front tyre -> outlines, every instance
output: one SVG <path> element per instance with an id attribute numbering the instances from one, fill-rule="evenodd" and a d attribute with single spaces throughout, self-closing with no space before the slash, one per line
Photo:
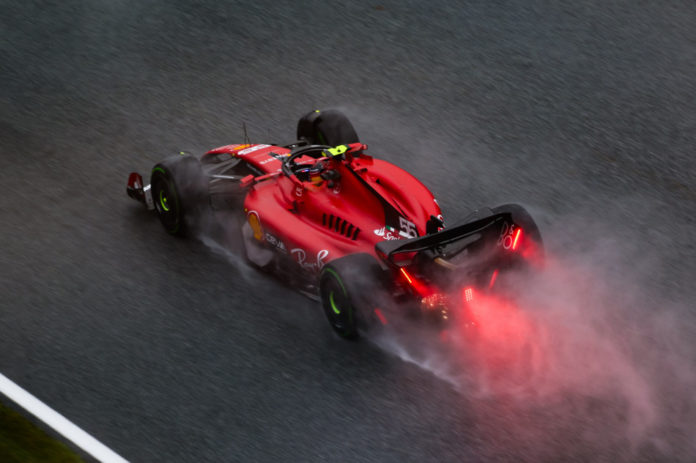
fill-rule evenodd
<path id="1" fill-rule="evenodd" d="M 346 256 L 335 260 L 325 266 L 320 273 L 319 287 L 322 307 L 327 318 L 334 331 L 344 338 L 351 339 L 358 337 L 359 328 L 367 328 L 374 323 L 375 316 L 373 311 L 386 301 L 386 294 L 382 280 L 382 270 L 376 259 L 368 254 L 361 253 Z"/>
<path id="2" fill-rule="evenodd" d="M 185 235 L 191 231 L 195 223 L 197 214 L 205 203 L 207 187 L 200 163 L 197 158 L 187 155 L 170 157 L 155 165 L 151 174 L 151 191 L 157 214 L 163 226 L 168 233 L 179 236 Z"/>
<path id="3" fill-rule="evenodd" d="M 342 112 L 332 109 L 320 111 L 318 110 L 305 114 L 298 122 L 297 135 L 298 140 L 305 140 L 311 145 L 323 145 L 336 146 L 344 144 L 359 143 L 359 138 L 351 122 Z"/>

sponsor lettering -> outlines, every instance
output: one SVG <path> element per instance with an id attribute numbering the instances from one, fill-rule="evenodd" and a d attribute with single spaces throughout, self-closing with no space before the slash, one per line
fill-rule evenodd
<path id="1" fill-rule="evenodd" d="M 309 271 L 313 272 L 317 272 L 322 269 L 324 265 L 324 259 L 329 255 L 329 251 L 324 249 L 317 252 L 316 259 L 314 262 L 308 262 L 306 252 L 304 249 L 299 248 L 291 249 L 291 253 L 301 267 Z"/>
<path id="2" fill-rule="evenodd" d="M 252 147 L 239 151 L 235 154 L 238 156 L 243 156 L 258 150 L 269 147 L 272 145 L 262 144 L 260 145 L 252 146 Z"/>
<path id="3" fill-rule="evenodd" d="M 266 232 L 264 237 L 265 237 L 266 242 L 267 242 L 276 248 L 281 252 L 283 253 L 287 253 L 287 250 L 283 242 L 278 238 L 271 234 L 267 232 Z"/>
<path id="4" fill-rule="evenodd" d="M 259 163 L 261 164 L 265 164 L 274 160 L 277 160 L 282 161 L 282 160 L 290 155 L 290 153 L 280 154 L 281 153 L 270 152 L 269 154 L 269 158 L 264 160 Z M 268 146 L 270 145 L 265 145 Z"/>
<path id="5" fill-rule="evenodd" d="M 393 230 L 387 230 L 386 227 L 382 227 L 382 228 L 374 230 L 374 234 L 381 237 L 385 240 L 399 240 L 400 238 L 392 233 Z"/>

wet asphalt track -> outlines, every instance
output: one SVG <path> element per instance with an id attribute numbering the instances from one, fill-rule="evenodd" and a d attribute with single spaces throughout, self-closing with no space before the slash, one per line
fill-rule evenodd
<path id="1" fill-rule="evenodd" d="M 497 397 L 480 398 L 461 393 L 429 372 L 366 343 L 346 343 L 333 336 L 316 305 L 269 279 L 214 253 L 200 243 L 169 238 L 155 221 L 125 196 L 125 176 L 132 170 L 147 171 L 159 158 L 182 149 L 194 152 L 240 140 L 244 121 L 254 142 L 292 140 L 297 117 L 311 108 L 343 107 L 370 149 L 418 174 L 438 197 L 447 217 L 457 218 L 478 205 L 515 201 L 528 205 L 538 219 L 551 249 L 584 248 L 601 229 L 655 263 L 648 284 L 653 300 L 676 305 L 687 329 L 694 326 L 696 171 L 696 4 L 690 1 L 460 2 L 377 2 L 174 2 L 168 1 L 0 2 L 0 182 L 2 186 L 0 240 L 0 370 L 132 461 L 654 461 L 694 461 L 685 437 L 694 432 L 677 422 L 659 441 L 631 442 L 592 434 L 606 404 L 559 418 L 552 407 L 528 409 Z M 684 407 L 693 407 L 693 397 L 685 397 Z"/>

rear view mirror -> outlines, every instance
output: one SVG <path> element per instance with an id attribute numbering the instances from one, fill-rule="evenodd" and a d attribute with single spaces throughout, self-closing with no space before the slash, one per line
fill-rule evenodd
<path id="1" fill-rule="evenodd" d="M 240 182 L 240 187 L 244 189 L 250 187 L 254 184 L 256 179 L 255 180 L 255 176 L 250 174 L 242 178 Z"/>

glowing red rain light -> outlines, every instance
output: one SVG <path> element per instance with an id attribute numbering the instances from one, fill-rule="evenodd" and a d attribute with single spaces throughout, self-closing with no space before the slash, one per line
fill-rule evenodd
<path id="1" fill-rule="evenodd" d="M 412 279 L 406 270 L 402 267 L 400 270 L 408 282 L 409 284 L 413 285 L 413 281 Z"/>
<path id="2" fill-rule="evenodd" d="M 471 288 L 466 288 L 464 291 L 464 298 L 466 302 L 471 302 L 473 299 L 473 289 Z"/>
<path id="3" fill-rule="evenodd" d="M 489 289 L 492 288 L 497 278 L 499 271 L 497 268 L 493 273 L 491 277 L 491 279 L 489 283 Z"/>
<path id="4" fill-rule="evenodd" d="M 386 318 L 383 314 L 381 310 L 379 308 L 375 308 L 374 311 L 375 314 L 378 318 L 382 325 L 386 325 L 388 322 Z"/>
<path id="5" fill-rule="evenodd" d="M 512 250 L 516 250 L 518 243 L 518 241 L 521 235 L 522 229 L 520 228 L 518 228 L 515 234 L 512 246 Z"/>
<path id="6" fill-rule="evenodd" d="M 411 285 L 416 292 L 422 296 L 426 296 L 431 293 L 430 289 L 424 284 L 419 281 L 408 273 L 405 268 L 402 267 L 400 270 L 409 284 Z"/>

